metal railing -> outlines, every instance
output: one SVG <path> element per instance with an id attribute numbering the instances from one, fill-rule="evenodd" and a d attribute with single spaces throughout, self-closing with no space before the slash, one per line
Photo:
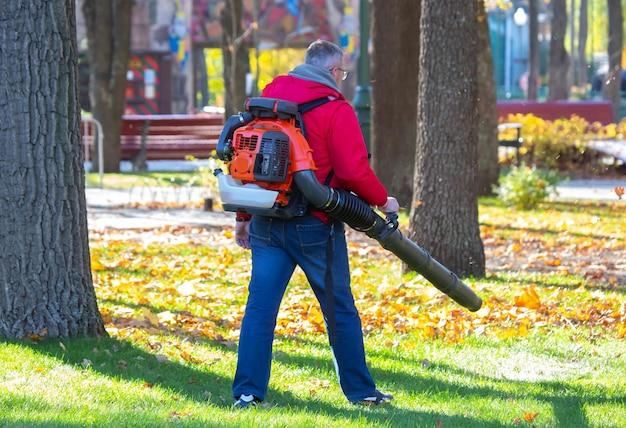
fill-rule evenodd
<path id="1" fill-rule="evenodd" d="M 95 136 L 98 138 L 91 137 L 96 142 L 99 179 L 99 187 L 103 189 L 103 178 L 104 174 L 103 157 L 103 129 L 100 122 L 92 117 L 88 116 L 81 116 L 82 136 L 82 140 L 85 152 L 85 160 L 90 162 L 90 140 L 89 136 L 93 136 L 93 132 L 91 132 L 95 126 L 96 131 Z M 92 165 L 93 167 L 93 160 Z"/>

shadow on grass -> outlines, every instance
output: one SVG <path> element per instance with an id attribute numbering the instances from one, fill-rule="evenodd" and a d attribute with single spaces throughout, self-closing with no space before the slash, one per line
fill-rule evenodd
<path id="1" fill-rule="evenodd" d="M 556 426 L 565 426 L 588 427 L 589 423 L 584 411 L 584 405 L 611 405 L 626 406 L 626 393 L 607 396 L 593 389 L 586 389 L 580 385 L 574 385 L 561 381 L 527 381 L 496 378 L 440 362 L 428 362 L 428 366 L 423 368 L 425 375 L 418 375 L 401 371 L 392 371 L 374 367 L 369 370 L 378 384 L 393 385 L 393 389 L 422 394 L 427 392 L 429 396 L 442 395 L 449 401 L 457 400 L 461 401 L 471 397 L 475 397 L 490 400 L 500 400 L 504 406 L 512 399 L 524 400 L 529 398 L 549 404 L 553 409 Z M 330 362 L 321 363 L 320 358 L 280 352 L 274 359 L 295 368 L 312 367 L 325 368 L 330 377 L 335 373 Z M 399 356 L 391 351 L 367 350 L 369 356 L 402 362 L 404 367 L 419 366 L 420 363 L 413 359 Z M 286 340 L 327 351 L 328 346 L 314 340 L 290 337 Z M 463 378 L 464 382 L 448 382 L 437 377 L 451 375 Z M 532 392 L 539 387 L 542 392 Z M 493 386 L 484 386 L 490 382 Z"/>
<path id="2" fill-rule="evenodd" d="M 596 240 L 613 240 L 620 237 L 617 235 L 609 235 L 590 233 L 584 233 L 572 231 L 565 231 L 557 229 L 523 227 L 513 226 L 509 224 L 507 225 L 485 222 L 481 222 L 481 226 L 489 227 L 500 230 L 505 230 L 519 232 L 523 232 L 527 236 L 533 233 L 555 237 L 566 235 L 582 238 L 590 238 Z"/>
<path id="3" fill-rule="evenodd" d="M 551 211 L 570 213 L 583 212 L 588 215 L 595 215 L 601 217 L 609 217 L 617 219 L 623 219 L 623 206 L 616 204 L 617 201 L 581 201 L 573 201 L 543 202 L 535 209 L 527 211 L 519 211 L 522 213 L 527 213 L 532 212 L 539 213 Z M 508 207 L 499 199 L 495 197 L 480 197 L 480 205 L 490 207 L 499 208 L 512 211 L 518 211 L 514 208 Z"/>
<path id="4" fill-rule="evenodd" d="M 67 352 L 62 352 L 57 341 L 46 341 L 38 343 L 18 342 L 23 346 L 27 346 L 41 354 L 52 357 L 81 369 L 84 358 L 91 360 L 91 370 L 109 377 L 131 381 L 144 382 L 167 389 L 191 400 L 201 403 L 210 403 L 225 410 L 231 407 L 231 379 L 210 371 L 210 368 L 195 367 L 172 361 L 159 362 L 153 354 L 124 341 L 108 338 L 101 339 L 75 339 L 66 344 Z M 499 422 L 434 412 L 425 410 L 421 411 L 392 406 L 383 406 L 371 408 L 364 408 L 356 406 L 352 408 L 336 407 L 330 403 L 313 399 L 304 399 L 285 391 L 270 389 L 267 398 L 272 407 L 288 410 L 292 409 L 298 413 L 324 414 L 328 416 L 356 421 L 365 419 L 368 424 L 385 424 L 391 426 L 434 426 L 438 424 L 445 426 L 466 426 L 501 427 L 506 425 Z M 374 374 L 384 383 L 398 383 L 398 389 L 404 388 L 421 393 L 425 393 L 433 388 L 428 379 L 418 378 L 404 374 L 375 370 Z M 285 363 L 300 366 L 325 368 L 332 377 L 331 359 L 307 357 L 277 353 L 275 360 Z M 458 389 L 458 385 L 448 384 L 449 393 L 454 394 Z M 227 352 L 236 352 L 224 347 L 220 348 Z M 119 364 L 122 359 L 129 364 Z"/>
<path id="5" fill-rule="evenodd" d="M 615 286 L 608 283 L 591 283 L 582 276 L 577 277 L 577 281 L 568 283 L 554 281 L 559 278 L 553 272 L 540 273 L 540 276 L 532 276 L 510 275 L 499 273 L 490 274 L 485 280 L 491 283 L 507 285 L 511 283 L 516 283 L 526 285 L 534 285 L 543 288 L 549 288 L 551 287 L 575 290 L 581 287 L 591 290 L 598 290 L 615 292 L 622 294 L 626 294 L 626 287 L 619 285 Z M 549 282 L 541 277 L 549 278 Z"/>

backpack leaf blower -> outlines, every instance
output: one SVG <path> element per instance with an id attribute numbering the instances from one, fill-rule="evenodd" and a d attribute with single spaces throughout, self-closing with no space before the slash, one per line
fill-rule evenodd
<path id="1" fill-rule="evenodd" d="M 225 210 L 286 219 L 304 215 L 310 206 L 325 213 L 374 239 L 456 302 L 473 312 L 481 308 L 482 300 L 452 272 L 436 260 L 424 249 L 404 236 L 398 228 L 397 215 L 382 218 L 365 202 L 354 194 L 342 189 L 331 188 L 320 183 L 314 173 L 315 167 L 311 150 L 302 132 L 302 110 L 296 103 L 270 98 L 251 98 L 246 103 L 246 111 L 230 117 L 226 122 L 218 141 L 217 156 L 228 163 L 229 175 L 217 168 L 214 173 L 218 179 L 220 193 Z"/>

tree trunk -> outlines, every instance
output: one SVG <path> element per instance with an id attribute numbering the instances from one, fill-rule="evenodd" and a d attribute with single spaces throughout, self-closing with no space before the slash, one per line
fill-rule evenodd
<path id="1" fill-rule="evenodd" d="M 622 71 L 621 67 L 623 43 L 623 18 L 620 0 L 608 0 L 608 47 L 609 69 L 607 77 L 604 80 L 605 84 L 604 89 L 605 98 L 612 101 L 613 108 L 614 120 L 616 123 L 620 121 L 621 77 Z"/>
<path id="2" fill-rule="evenodd" d="M 549 63 L 549 100 L 559 100 L 568 99 L 569 93 L 568 82 L 569 56 L 565 47 L 565 39 L 567 20 L 566 0 L 552 0 L 552 21 Z"/>
<path id="3" fill-rule="evenodd" d="M 477 20 L 478 66 L 478 98 L 477 102 L 478 112 L 478 156 L 477 189 L 478 195 L 488 195 L 492 193 L 492 188 L 497 182 L 499 177 L 498 140 L 497 134 L 498 116 L 496 105 L 496 97 L 492 58 L 487 17 L 484 0 L 478 0 Z"/>
<path id="4" fill-rule="evenodd" d="M 460 276 L 483 276 L 485 272 L 484 250 L 479 231 L 476 187 L 477 151 L 477 57 L 476 2 L 459 2 L 455 0 L 423 0 L 420 27 L 420 65 L 417 133 L 414 195 L 411 216 L 411 237 L 430 251 L 434 257 Z"/>
<path id="5" fill-rule="evenodd" d="M 83 153 L 80 141 L 80 110 L 78 102 L 78 65 L 74 0 L 23 0 L 5 2 L 0 10 L 0 104 L 3 108 L 0 125 L 0 249 L 0 337 L 19 338 L 31 335 L 46 336 L 106 335 L 98 310 L 91 276 L 84 185 Z"/>
<path id="6" fill-rule="evenodd" d="M 395 196 L 402 207 L 410 207 L 413 194 L 413 180 L 415 145 L 417 125 L 417 101 L 419 58 L 419 28 L 420 2 L 413 0 L 373 0 L 372 39 L 373 43 L 372 138 L 372 164 L 376 173 L 391 195 Z M 405 94 L 402 96 L 395 96 L 391 94 Z"/>
<path id="7" fill-rule="evenodd" d="M 223 70 L 225 93 L 225 118 L 235 114 L 243 109 L 246 97 L 245 88 L 245 84 L 246 74 L 249 68 L 248 51 L 247 47 L 244 43 L 243 32 L 241 23 L 242 17 L 242 0 L 225 0 L 225 5 L 221 16 L 222 30 L 222 38 Z"/>
<path id="8" fill-rule="evenodd" d="M 539 54 L 538 31 L 538 0 L 529 0 L 529 63 L 528 86 L 528 100 L 537 100 L 538 94 L 539 68 Z"/>
<path id="9" fill-rule="evenodd" d="M 578 71 L 577 75 L 578 79 L 577 86 L 583 87 L 587 84 L 588 78 L 586 55 L 586 48 L 588 33 L 588 0 L 580 0 L 579 18 L 578 59 Z"/>
<path id="10" fill-rule="evenodd" d="M 121 155 L 120 142 L 121 117 L 124 111 L 125 99 L 126 77 L 128 66 L 131 34 L 132 0 L 84 0 L 83 11 L 87 31 L 89 64 L 90 70 L 90 94 L 93 116 L 102 124 L 104 136 L 103 142 L 104 172 L 118 172 Z"/>

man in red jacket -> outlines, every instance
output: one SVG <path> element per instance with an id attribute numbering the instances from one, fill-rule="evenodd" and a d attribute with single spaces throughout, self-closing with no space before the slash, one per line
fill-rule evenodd
<path id="1" fill-rule="evenodd" d="M 360 318 L 354 304 L 350 283 L 347 247 L 342 223 L 334 221 L 321 212 L 313 211 L 307 215 L 289 220 L 256 216 L 237 215 L 236 241 L 239 246 L 252 249 L 252 271 L 245 314 L 242 323 L 238 354 L 238 362 L 233 387 L 236 407 L 246 407 L 258 404 L 264 399 L 269 380 L 273 338 L 278 309 L 287 285 L 296 265 L 302 268 L 321 306 L 327 327 L 334 362 L 341 387 L 348 400 L 354 403 L 378 404 L 391 400 L 391 396 L 378 391 L 366 365 Z M 318 40 L 310 45 L 306 53 L 305 62 L 286 75 L 276 77 L 263 91 L 262 96 L 282 99 L 301 104 L 326 97 L 329 101 L 303 114 L 304 127 L 317 169 L 315 173 L 320 182 L 352 191 L 368 203 L 388 213 L 397 212 L 399 207 L 395 198 L 390 197 L 370 167 L 366 148 L 355 112 L 339 91 L 338 85 L 348 74 L 342 68 L 343 50 L 333 43 Z M 327 247 L 330 238 L 332 245 L 332 258 L 328 258 Z"/>

